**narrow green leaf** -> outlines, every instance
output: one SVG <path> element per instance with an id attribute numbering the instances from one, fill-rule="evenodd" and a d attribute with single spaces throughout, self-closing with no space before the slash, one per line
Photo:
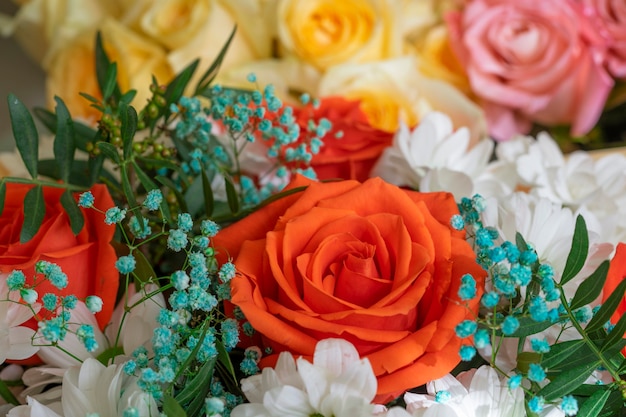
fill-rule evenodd
<path id="1" fill-rule="evenodd" d="M 187 414 L 181 405 L 174 398 L 169 395 L 165 395 L 163 402 L 163 414 L 169 417 L 187 417 Z"/>
<path id="2" fill-rule="evenodd" d="M 117 85 L 117 64 L 114 62 L 109 65 L 106 71 L 104 83 L 104 86 L 102 87 L 103 101 L 107 101 L 111 97 L 114 92 Z"/>
<path id="3" fill-rule="evenodd" d="M 505 336 L 499 331 L 495 332 L 498 336 L 519 338 L 524 337 L 538 333 L 550 327 L 553 323 L 548 320 L 541 322 L 535 322 L 532 318 L 525 316 L 518 318 L 520 324 L 518 329 L 512 334 Z"/>
<path id="4" fill-rule="evenodd" d="M 73 121 L 74 139 L 75 139 L 74 144 L 79 149 L 86 152 L 86 144 L 89 142 L 93 142 L 96 135 L 97 131 L 90 127 L 78 121 Z M 51 133 L 56 134 L 57 128 L 57 117 L 55 114 L 44 108 L 36 107 L 33 111 L 35 115 L 40 121 Z"/>
<path id="5" fill-rule="evenodd" d="M 575 310 L 590 303 L 599 296 L 604 286 L 606 280 L 610 262 L 607 260 L 600 264 L 596 270 L 588 277 L 583 281 L 577 290 L 570 304 L 571 310 Z"/>
<path id="6" fill-rule="evenodd" d="M 98 31 L 96 35 L 95 48 L 95 62 L 96 76 L 100 92 L 104 95 L 107 84 L 107 76 L 110 70 L 109 69 L 112 64 L 105 51 L 101 33 Z M 116 81 L 111 95 L 114 99 L 118 99 L 121 95 L 119 87 Z"/>
<path id="7" fill-rule="evenodd" d="M 199 63 L 199 59 L 196 59 L 175 77 L 167 86 L 164 95 L 166 102 L 165 110 L 166 115 L 170 115 L 169 106 L 172 103 L 177 103 L 183 94 Z"/>
<path id="8" fill-rule="evenodd" d="M 135 97 L 137 93 L 137 91 L 132 89 L 122 95 L 119 101 L 121 102 L 119 103 L 124 103 L 128 105 L 132 102 Z"/>
<path id="9" fill-rule="evenodd" d="M 91 186 L 96 183 L 102 171 L 103 167 L 105 156 L 101 154 L 89 159 L 88 162 L 88 168 L 89 182 Z"/>
<path id="10" fill-rule="evenodd" d="M 25 243 L 34 237 L 39 230 L 45 214 L 45 203 L 42 185 L 37 185 L 27 192 L 24 198 L 24 219 L 20 236 L 20 243 Z"/>
<path id="11" fill-rule="evenodd" d="M 35 115 L 50 132 L 51 133 L 56 133 L 57 116 L 52 112 L 44 108 L 36 107 L 32 110 Z"/>
<path id="12" fill-rule="evenodd" d="M 151 179 L 136 162 L 137 161 L 132 161 L 133 168 L 137 177 L 146 190 L 147 191 L 157 188 L 156 184 Z"/>
<path id="13" fill-rule="evenodd" d="M 59 177 L 63 182 L 68 183 L 74 158 L 75 149 L 74 140 L 74 125 L 68 109 L 61 98 L 55 96 L 54 98 L 57 104 L 55 109 L 56 113 L 56 133 L 53 145 L 55 159 L 58 165 Z"/>
<path id="14" fill-rule="evenodd" d="M 239 209 L 239 197 L 233 184 L 227 177 L 224 177 L 225 183 L 225 188 L 227 196 L 227 201 L 230 209 L 233 214 L 238 213 Z"/>
<path id="15" fill-rule="evenodd" d="M 516 232 L 515 238 L 516 246 L 519 250 L 523 252 L 528 250 L 528 245 L 524 238 L 523 237 L 519 232 Z"/>
<path id="16" fill-rule="evenodd" d="M 147 283 L 155 280 L 157 276 L 153 268 L 151 263 L 145 256 L 141 250 L 137 250 L 132 253 L 136 261 L 136 267 L 134 271 L 134 275 L 138 278 L 135 282 L 136 288 L 138 290 L 142 287 L 142 283 L 147 284 Z"/>
<path id="17" fill-rule="evenodd" d="M 225 56 L 230 45 L 235 35 L 238 26 L 234 26 L 229 37 L 226 42 L 222 47 L 220 51 L 215 59 L 209 67 L 201 77 L 196 87 L 196 95 L 201 94 L 203 90 L 205 90 L 215 77 L 216 76 Z"/>
<path id="18" fill-rule="evenodd" d="M 123 348 L 119 346 L 115 346 L 106 349 L 95 358 L 100 362 L 107 367 L 110 363 L 116 356 L 125 354 Z"/>
<path id="19" fill-rule="evenodd" d="M 138 119 L 136 110 L 131 106 L 121 103 L 120 106 L 121 128 L 121 135 L 123 146 L 123 155 L 124 159 L 128 159 L 131 156 L 133 140 L 137 129 Z"/>
<path id="20" fill-rule="evenodd" d="M 175 397 L 178 402 L 184 406 L 189 416 L 197 416 L 199 411 L 203 409 L 205 400 L 210 391 L 212 377 L 216 361 L 216 359 L 212 358 L 203 364 L 198 373 L 194 376 L 192 380 L 187 383 L 184 390 Z"/>
<path id="21" fill-rule="evenodd" d="M 121 170 L 122 189 L 127 200 L 129 206 L 135 208 L 139 206 L 138 205 L 135 197 L 135 193 L 130 183 L 129 177 L 126 164 L 125 166 L 121 166 Z M 138 218 L 140 224 L 142 224 L 143 220 L 139 210 L 135 209 L 132 211 Z"/>
<path id="22" fill-rule="evenodd" d="M 6 383 L 6 382 L 0 379 L 0 398 L 1 398 L 8 404 L 17 405 L 15 406 L 20 405 L 20 403 L 13 393 L 9 388 Z"/>
<path id="23" fill-rule="evenodd" d="M 204 203 L 203 186 L 203 181 L 201 176 L 197 176 L 193 181 L 187 189 L 185 190 L 184 197 L 186 204 L 189 213 L 193 216 L 197 215 L 203 208 Z"/>
<path id="24" fill-rule="evenodd" d="M 84 225 L 84 216 L 72 194 L 68 189 L 62 195 L 60 199 L 62 205 L 65 211 L 69 218 L 72 231 L 76 236 L 81 231 Z"/>
<path id="25" fill-rule="evenodd" d="M 115 146 L 109 143 L 105 142 L 98 142 L 97 147 L 101 150 L 102 154 L 115 163 L 119 165 L 121 164 L 121 161 L 118 150 Z"/>
<path id="26" fill-rule="evenodd" d="M 216 340 L 215 344 L 218 354 L 218 359 L 220 363 L 224 366 L 229 373 L 233 381 L 237 381 L 237 378 L 234 367 L 230 358 L 230 356 L 227 351 L 223 344 L 220 340 Z"/>
<path id="27" fill-rule="evenodd" d="M 544 368 L 552 369 L 582 349 L 586 347 L 585 341 L 582 339 L 578 339 L 559 343 L 551 346 L 549 353 L 544 354 L 541 363 Z"/>
<path id="28" fill-rule="evenodd" d="M 187 203 L 184 195 L 180 191 L 176 185 L 169 178 L 162 176 L 156 176 L 155 178 L 158 182 L 167 187 L 175 194 L 176 199 L 181 211 L 186 212 L 190 212 L 188 208 Z"/>
<path id="29" fill-rule="evenodd" d="M 562 286 L 575 277 L 582 268 L 587 257 L 589 244 L 587 227 L 584 218 L 580 215 L 578 215 L 571 247 L 566 263 L 560 283 Z"/>
<path id="30" fill-rule="evenodd" d="M 0 215 L 2 214 L 4 207 L 5 200 L 6 194 L 6 184 L 4 180 L 1 180 L 0 183 Z"/>
<path id="31" fill-rule="evenodd" d="M 600 329 L 608 322 L 623 298 L 626 287 L 626 279 L 624 279 L 609 296 L 588 324 L 584 330 L 588 333 L 594 330 Z"/>
<path id="32" fill-rule="evenodd" d="M 614 345 L 622 341 L 626 332 L 626 314 L 623 314 L 615 325 L 609 333 L 607 337 L 602 345 L 600 350 L 603 352 L 610 348 Z"/>
<path id="33" fill-rule="evenodd" d="M 20 154 L 29 173 L 34 180 L 38 174 L 37 160 L 38 162 L 38 153 L 39 137 L 32 116 L 26 107 L 12 92 L 8 97 L 8 105 L 13 134 L 15 139 L 16 146 Z"/>
<path id="34" fill-rule="evenodd" d="M 577 417 L 598 417 L 609 397 L 611 392 L 609 389 L 604 389 L 596 392 L 584 402 L 577 413 Z"/>
<path id="35" fill-rule="evenodd" d="M 548 401 L 552 401 L 569 394 L 575 389 L 584 383 L 584 382 L 601 363 L 598 361 L 592 361 L 563 372 L 540 390 L 537 395 L 543 396 Z"/>
<path id="36" fill-rule="evenodd" d="M 87 93 L 81 92 L 79 92 L 79 95 L 91 102 L 93 105 L 97 105 L 96 109 L 97 108 L 101 108 L 100 107 L 101 100 Z"/>
<path id="37" fill-rule="evenodd" d="M 211 183 L 208 178 L 205 170 L 202 167 L 201 173 L 204 202 L 205 215 L 210 218 L 213 212 L 214 206 L 214 197 L 211 185 Z"/>

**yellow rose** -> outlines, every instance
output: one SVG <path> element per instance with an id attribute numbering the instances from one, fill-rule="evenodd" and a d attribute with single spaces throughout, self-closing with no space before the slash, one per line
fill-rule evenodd
<path id="1" fill-rule="evenodd" d="M 213 61 L 223 46 L 234 27 L 237 25 L 237 31 L 221 67 L 225 68 L 258 59 L 269 57 L 271 48 L 269 32 L 264 29 L 262 16 L 266 14 L 265 10 L 267 6 L 262 0 L 238 0 L 233 2 L 224 0 L 139 0 L 125 9 L 121 20 L 130 27 L 144 34 L 164 46 L 168 53 L 167 59 L 175 72 L 179 72 L 197 58 L 201 58 L 201 63 L 191 84 L 192 86 Z"/>
<path id="2" fill-rule="evenodd" d="M 473 96 L 465 70 L 462 65 L 456 57 L 450 45 L 448 31 L 446 25 L 440 25 L 434 27 L 430 30 L 421 38 L 413 43 L 418 60 L 420 71 L 426 76 L 441 80 L 453 85 L 469 97 Z"/>
<path id="3" fill-rule="evenodd" d="M 401 3 L 394 0 L 281 0 L 278 7 L 278 35 L 281 46 L 287 54 L 296 56 L 300 59 L 322 70 L 341 63 L 354 63 L 372 61 L 399 56 L 402 50 Z"/>
<path id="4" fill-rule="evenodd" d="M 374 127 L 391 132 L 396 131 L 400 118 L 410 126 L 415 126 L 428 111 L 437 110 L 450 115 L 455 127 L 467 126 L 472 133 L 472 140 L 478 140 L 486 135 L 486 124 L 482 110 L 453 86 L 442 81 L 425 77 L 418 69 L 417 59 L 413 57 L 405 57 L 396 59 L 364 64 L 346 64 L 331 68 L 322 78 L 319 85 L 318 96 L 338 95 L 353 99 L 360 99 L 362 108 Z"/>
<path id="5" fill-rule="evenodd" d="M 44 67 L 48 52 L 52 44 L 67 42 L 79 33 L 85 30 L 96 26 L 107 17 L 114 14 L 115 10 L 108 6 L 108 2 L 103 2 L 99 0 L 31 0 L 23 5 L 16 14 L 12 23 L 12 34 L 25 51 L 37 62 Z"/>
<path id="6" fill-rule="evenodd" d="M 78 95 L 82 92 L 101 98 L 95 74 L 95 60 L 94 56 L 95 28 L 86 31 L 64 44 L 54 44 L 48 67 L 47 90 L 49 103 L 52 107 L 54 94 L 62 97 L 74 117 L 79 117 L 94 122 L 99 116 L 99 112 L 91 107 L 88 101 Z M 151 94 L 149 88 L 153 74 L 162 83 L 168 82 L 173 74 L 166 60 L 165 53 L 160 46 L 133 32 L 115 20 L 107 18 L 99 28 L 102 34 L 105 51 L 112 61 L 117 62 L 118 82 L 122 90 L 137 89 L 137 94 L 133 102 L 138 108 L 142 108 Z"/>

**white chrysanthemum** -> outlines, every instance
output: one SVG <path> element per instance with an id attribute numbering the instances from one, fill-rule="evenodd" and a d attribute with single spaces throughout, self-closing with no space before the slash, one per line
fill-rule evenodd
<path id="1" fill-rule="evenodd" d="M 407 410 L 415 417 L 501 417 L 525 417 L 524 394 L 522 388 L 510 389 L 505 381 L 500 378 L 495 370 L 487 365 L 459 374 L 458 379 L 449 374 L 440 379 L 427 383 L 428 394 L 405 393 L 404 399 L 407 405 Z"/>
<path id="2" fill-rule="evenodd" d="M 587 210 L 600 219 L 602 240 L 616 243 L 626 238 L 626 184 L 626 159 L 623 155 L 611 154 L 596 160 L 590 153 L 580 151 L 564 156 L 557 143 L 547 133 L 543 132 L 535 138 L 520 136 L 510 141 L 499 143 L 496 151 L 497 161 L 492 163 L 487 169 L 496 171 L 499 177 L 508 187 L 526 190 L 530 193 L 576 210 Z"/>
<path id="3" fill-rule="evenodd" d="M 275 368 L 265 368 L 260 374 L 244 379 L 241 387 L 250 403 L 237 406 L 231 413 L 231 417 L 249 417 L 253 416 L 264 417 L 307 417 L 314 414 L 329 417 L 346 417 L 374 415 L 376 408 L 371 402 L 376 394 L 377 382 L 368 359 L 360 359 L 358 353 L 352 344 L 342 339 L 325 339 L 317 343 L 312 364 L 301 357 L 295 360 L 291 354 L 286 352 L 281 353 Z"/>
<path id="4" fill-rule="evenodd" d="M 115 365 L 105 366 L 95 359 L 89 358 L 79 367 L 70 368 L 63 377 L 62 390 L 62 396 L 60 402 L 45 405 L 28 396 L 28 405 L 18 406 L 9 411 L 8 417 L 81 417 L 96 414 L 100 417 L 122 417 L 125 410 L 132 408 L 136 409 L 139 417 L 158 417 L 159 413 L 157 405 L 150 395 L 144 392 L 136 385 L 137 377 L 125 375 L 121 366 Z"/>
<path id="5" fill-rule="evenodd" d="M 35 333 L 34 330 L 21 325 L 33 317 L 33 311 L 27 306 L 19 303 L 20 296 L 18 291 L 9 291 L 6 282 L 6 277 L 0 277 L 0 364 L 4 363 L 7 359 L 14 360 L 20 360 L 28 358 L 36 353 L 39 348 L 32 345 L 31 340 Z M 40 304 L 31 305 L 35 312 L 39 312 Z"/>
<path id="6" fill-rule="evenodd" d="M 432 112 L 427 114 L 416 128 L 412 131 L 402 122 L 394 137 L 393 145 L 384 151 L 372 172 L 372 176 L 379 176 L 389 183 L 402 186 L 407 186 L 424 191 L 450 191 L 458 201 L 461 197 L 471 196 L 479 190 L 500 190 L 494 178 L 483 175 L 492 153 L 494 144 L 490 139 L 481 140 L 472 145 L 470 139 L 470 131 L 464 127 L 454 130 L 451 119 L 447 115 L 437 112 Z"/>

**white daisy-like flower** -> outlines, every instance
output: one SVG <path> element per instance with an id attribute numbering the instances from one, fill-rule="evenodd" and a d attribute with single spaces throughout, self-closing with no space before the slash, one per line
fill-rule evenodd
<path id="1" fill-rule="evenodd" d="M 373 416 L 378 409 L 371 402 L 376 395 L 377 382 L 368 359 L 360 359 L 357 351 L 351 343 L 341 339 L 325 339 L 317 343 L 312 363 L 303 358 L 294 359 L 290 353 L 284 352 L 280 354 L 275 368 L 265 368 L 262 373 L 242 380 L 241 387 L 250 403 L 239 405 L 231 412 L 231 417 L 307 417 L 311 415 L 332 416 L 336 417 Z"/>
<path id="2" fill-rule="evenodd" d="M 35 330 L 21 325 L 33 317 L 33 311 L 37 313 L 41 307 L 38 303 L 31 305 L 32 310 L 27 306 L 20 303 L 20 295 L 18 291 L 9 291 L 6 281 L 6 277 L 0 277 L 0 364 L 4 363 L 7 359 L 14 360 L 21 360 L 26 359 L 38 352 L 39 348 L 32 345 L 31 341 L 35 334 Z"/>
<path id="3" fill-rule="evenodd" d="M 405 123 L 400 123 L 399 129 L 394 136 L 393 145 L 385 150 L 372 171 L 372 176 L 379 176 L 389 183 L 401 186 L 409 186 L 424 192 L 431 191 L 450 191 L 458 201 L 461 197 L 471 196 L 479 190 L 500 190 L 494 177 L 483 175 L 493 151 L 494 142 L 487 138 L 471 144 L 469 128 L 461 127 L 455 131 L 451 120 L 447 115 L 437 112 L 430 112 L 425 116 L 417 127 L 411 132 Z"/>
<path id="4" fill-rule="evenodd" d="M 510 389 L 504 379 L 500 378 L 495 370 L 489 366 L 482 367 L 462 373 L 456 378 L 449 374 L 440 379 L 429 382 L 426 386 L 428 394 L 405 393 L 404 398 L 408 411 L 415 417 L 525 417 L 524 393 L 521 388 Z"/>
<path id="5" fill-rule="evenodd" d="M 105 366 L 95 359 L 89 358 L 81 366 L 68 369 L 63 378 L 62 389 L 62 396 L 60 401 L 45 405 L 31 397 L 27 398 L 28 404 L 13 408 L 8 414 L 9 417 L 83 417 L 96 414 L 101 417 L 121 417 L 127 409 L 134 408 L 140 417 L 159 417 L 159 411 L 156 403 L 153 398 L 138 387 L 136 377 L 126 375 L 120 365 L 113 365 Z"/>

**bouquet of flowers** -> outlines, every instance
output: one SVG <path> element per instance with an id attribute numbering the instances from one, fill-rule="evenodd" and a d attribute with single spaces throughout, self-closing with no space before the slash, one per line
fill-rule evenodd
<path id="1" fill-rule="evenodd" d="M 368 105 L 368 99 L 341 92 L 336 96 L 259 82 L 262 72 L 246 72 L 246 84 L 228 85 L 227 51 L 237 43 L 237 31 L 233 29 L 211 62 L 196 58 L 163 81 L 155 70 L 140 91 L 129 87 L 123 54 L 116 57 L 105 32 L 94 34 L 93 57 L 96 89 L 81 93 L 92 115 L 78 118 L 63 96 L 53 96 L 54 110 L 35 109 L 35 115 L 54 136 L 52 142 L 39 135 L 31 114 L 15 94 L 8 97 L 10 118 L 24 174 L 0 178 L 0 330 L 2 334 L 0 385 L 2 412 L 10 416 L 329 416 L 609 416 L 625 414 L 626 339 L 626 224 L 623 219 L 626 158 L 616 154 L 596 158 L 583 151 L 564 156 L 554 139 L 545 133 L 497 142 L 485 137 L 471 115 L 463 126 L 451 108 L 428 108 L 412 119 L 410 111 L 388 126 Z M 333 62 L 320 51 L 313 66 L 331 74 Z M 372 84 L 389 95 L 396 89 L 383 82 Z M 153 8 L 145 3 L 134 11 L 137 18 Z M 474 1 L 459 9 L 467 13 L 482 2 Z M 292 2 L 282 2 L 279 11 L 287 16 Z M 144 31 L 160 27 L 139 19 Z M 294 42 L 291 52 L 307 56 Z M 353 89 L 372 82 L 364 77 Z M 279 37 L 288 51 L 286 32 Z"/>

